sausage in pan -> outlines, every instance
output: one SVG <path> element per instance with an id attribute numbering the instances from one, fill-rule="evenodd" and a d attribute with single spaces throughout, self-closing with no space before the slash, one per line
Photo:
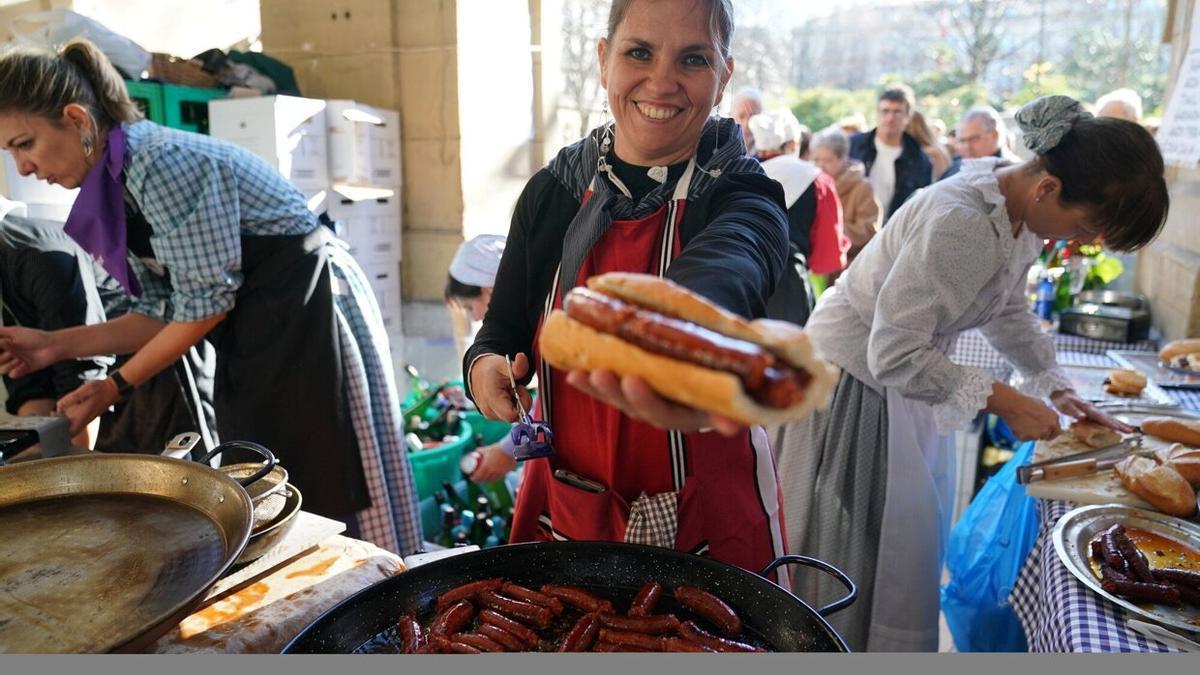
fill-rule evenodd
<path id="1" fill-rule="evenodd" d="M 439 596 L 435 608 L 440 611 L 460 601 L 473 599 L 480 592 L 484 590 L 494 590 L 500 587 L 502 583 L 502 579 L 487 579 L 479 581 L 472 582 L 456 587 Z"/>
<path id="2" fill-rule="evenodd" d="M 442 610 L 435 618 L 431 625 L 430 631 L 431 635 L 449 636 L 461 631 L 471 620 L 474 615 L 474 606 L 466 600 L 461 600 L 456 603 Z"/>
<path id="3" fill-rule="evenodd" d="M 557 598 L 546 595 L 511 582 L 506 582 L 500 588 L 501 592 L 513 598 L 537 605 L 543 606 L 549 608 L 554 615 L 560 615 L 564 609 L 563 603 Z"/>
<path id="4" fill-rule="evenodd" d="M 732 608 L 718 597 L 701 589 L 690 586 L 678 586 L 675 590 L 675 597 L 682 604 L 706 619 L 716 626 L 726 635 L 731 637 L 740 633 L 742 628 L 742 622 Z"/>
<path id="5" fill-rule="evenodd" d="M 595 614 L 585 614 L 577 621 L 564 638 L 558 652 L 578 652 L 587 651 L 596 640 L 599 629 L 599 624 Z"/>
<path id="6" fill-rule="evenodd" d="M 553 618 L 551 611 L 547 608 L 503 596 L 494 591 L 483 591 L 477 597 L 478 602 L 483 606 L 497 611 L 505 615 L 530 624 L 536 628 L 543 629 L 549 626 Z"/>
<path id="7" fill-rule="evenodd" d="M 673 615 L 631 616 L 625 616 L 609 613 L 600 613 L 599 618 L 600 624 L 607 628 L 619 631 L 625 631 L 649 634 L 662 634 L 674 632 L 679 626 L 679 620 Z"/>
<path id="8" fill-rule="evenodd" d="M 539 589 L 542 593 L 556 598 L 586 613 L 599 612 L 613 612 L 612 602 L 601 598 L 581 588 L 554 584 L 546 584 Z"/>
<path id="9" fill-rule="evenodd" d="M 657 581 L 649 581 L 639 591 L 632 602 L 628 614 L 631 616 L 647 616 L 653 613 L 653 611 L 662 593 L 663 588 Z"/>
<path id="10" fill-rule="evenodd" d="M 480 618 L 483 622 L 500 628 L 518 637 L 531 647 L 537 644 L 541 638 L 527 626 L 494 610 L 485 609 L 480 612 Z"/>
<path id="11" fill-rule="evenodd" d="M 720 652 L 758 652 L 763 651 L 754 646 L 733 640 L 722 638 L 711 634 L 701 628 L 694 622 L 689 620 L 681 623 L 679 633 L 685 639 L 707 648 Z"/>

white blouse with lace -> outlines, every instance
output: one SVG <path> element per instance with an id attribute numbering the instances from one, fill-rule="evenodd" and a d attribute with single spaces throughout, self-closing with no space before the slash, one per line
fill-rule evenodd
<path id="1" fill-rule="evenodd" d="M 1070 386 L 1070 380 L 1057 368 L 1052 338 L 1041 330 L 1025 295 L 1027 271 L 1042 249 L 1042 239 L 1023 228 L 1015 238 L 995 173 L 1000 160 L 989 158 L 964 162 L 961 174 L 916 193 L 871 241 L 833 287 L 820 300 L 806 327 L 823 356 L 880 393 L 885 387 L 898 389 L 904 396 L 931 404 L 940 433 L 962 428 L 986 405 L 994 379 L 987 370 L 955 364 L 948 358 L 961 332 L 978 327 L 992 346 L 1013 363 L 1019 374 L 1017 386 L 1026 393 L 1040 397 Z"/>

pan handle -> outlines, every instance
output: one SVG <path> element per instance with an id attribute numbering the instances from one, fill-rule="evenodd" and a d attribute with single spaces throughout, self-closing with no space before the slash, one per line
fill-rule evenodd
<path id="1" fill-rule="evenodd" d="M 781 566 L 795 564 L 815 568 L 836 578 L 848 591 L 844 597 L 816 610 L 819 615 L 826 617 L 851 605 L 856 600 L 858 592 L 857 586 L 848 576 L 835 566 L 820 560 L 806 556 L 794 555 L 786 555 L 778 558 L 770 563 L 760 572 L 760 576 L 766 576 Z"/>
<path id="2" fill-rule="evenodd" d="M 249 450 L 262 456 L 265 461 L 262 468 L 249 477 L 236 479 L 239 484 L 246 487 L 261 479 L 271 472 L 277 463 L 277 459 L 271 451 L 262 445 L 248 441 L 228 441 L 220 444 L 197 461 L 205 464 L 214 457 L 230 449 L 240 449 Z"/>

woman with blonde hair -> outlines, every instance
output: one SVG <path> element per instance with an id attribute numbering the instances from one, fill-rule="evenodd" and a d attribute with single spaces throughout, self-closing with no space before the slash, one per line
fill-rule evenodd
<path id="1" fill-rule="evenodd" d="M 921 111 L 913 110 L 906 131 L 918 141 L 933 165 L 932 180 L 937 181 L 951 165 L 952 158 L 939 141 L 927 123 Z"/>

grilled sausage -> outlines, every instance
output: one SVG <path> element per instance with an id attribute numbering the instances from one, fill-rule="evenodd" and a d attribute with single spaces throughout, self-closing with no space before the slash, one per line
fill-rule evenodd
<path id="1" fill-rule="evenodd" d="M 612 602 L 601 598 L 581 588 L 570 586 L 547 584 L 539 588 L 542 593 L 556 598 L 586 613 L 601 612 L 613 612 Z"/>
<path id="2" fill-rule="evenodd" d="M 1124 582 L 1109 578 L 1102 580 L 1101 585 L 1105 591 L 1132 600 L 1145 601 L 1176 605 L 1180 603 L 1181 594 L 1177 587 L 1163 584 L 1139 582 Z"/>
<path id="3" fill-rule="evenodd" d="M 673 615 L 633 616 L 626 616 L 610 613 L 602 613 L 598 615 L 601 626 L 619 631 L 637 632 L 648 634 L 663 634 L 673 632 L 679 628 L 679 620 Z"/>
<path id="4" fill-rule="evenodd" d="M 664 636 L 660 638 L 661 651 L 666 652 L 693 652 L 716 653 L 716 650 L 682 638 L 671 636 Z"/>
<path id="5" fill-rule="evenodd" d="M 527 626 L 496 611 L 489 609 L 485 609 L 480 612 L 480 618 L 483 622 L 500 628 L 518 637 L 531 647 L 537 644 L 540 640 L 539 636 Z"/>
<path id="6" fill-rule="evenodd" d="M 632 601 L 628 614 L 631 616 L 647 616 L 653 613 L 653 611 L 662 593 L 663 587 L 656 581 L 646 582 Z"/>
<path id="7" fill-rule="evenodd" d="M 481 651 L 472 646 L 458 641 L 450 639 L 438 634 L 431 634 L 430 639 L 431 643 L 436 647 L 439 653 L 448 654 L 452 653 L 471 654 L 479 654 Z"/>
<path id="8" fill-rule="evenodd" d="M 1101 543 L 1104 560 L 1116 571 L 1127 576 L 1131 574 L 1131 570 L 1128 563 L 1120 552 L 1114 538 L 1115 532 L 1119 530 L 1123 532 L 1123 528 L 1118 524 L 1111 527 L 1101 535 Z"/>
<path id="9" fill-rule="evenodd" d="M 681 604 L 695 612 L 716 626 L 726 635 L 731 637 L 740 633 L 742 628 L 742 622 L 734 610 L 718 597 L 701 589 L 690 586 L 678 586 L 675 590 L 675 597 Z"/>
<path id="10" fill-rule="evenodd" d="M 413 614 L 405 614 L 399 618 L 398 623 L 397 631 L 400 638 L 402 653 L 409 654 L 415 654 L 426 642 L 424 632 L 421 625 Z"/>
<path id="11" fill-rule="evenodd" d="M 600 628 L 598 638 L 600 642 L 605 642 L 624 647 L 635 647 L 649 651 L 660 651 L 662 646 L 659 637 L 638 633 L 612 630 L 605 628 Z"/>
<path id="12" fill-rule="evenodd" d="M 1190 605 L 1200 607 L 1200 589 L 1193 588 L 1175 583 L 1172 586 L 1179 591 L 1181 601 Z"/>
<path id="13" fill-rule="evenodd" d="M 491 652 L 489 653 L 503 652 L 504 648 L 501 644 L 481 634 L 471 633 L 459 633 L 450 638 L 452 642 L 457 642 L 471 646 L 481 652 Z"/>
<path id="14" fill-rule="evenodd" d="M 525 641 L 513 634 L 497 626 L 487 623 L 481 623 L 477 628 L 478 633 L 503 646 L 506 651 L 511 652 L 520 652 L 527 651 L 532 645 L 527 644 Z"/>
<path id="15" fill-rule="evenodd" d="M 506 582 L 500 588 L 501 592 L 513 598 L 537 605 L 543 606 L 549 608 L 554 615 L 560 615 L 564 609 L 563 603 L 557 598 L 546 595 L 511 582 Z"/>
<path id="16" fill-rule="evenodd" d="M 597 641 L 592 648 L 592 652 L 612 652 L 616 653 L 647 652 L 658 651 L 658 649 L 649 649 L 626 645 Z"/>
<path id="17" fill-rule="evenodd" d="M 1189 587 L 1195 589 L 1200 589 L 1200 572 L 1191 571 L 1176 569 L 1155 569 L 1153 572 L 1156 581 L 1163 583 L 1171 583 L 1175 585 Z"/>
<path id="18" fill-rule="evenodd" d="M 436 616 L 431 625 L 430 631 L 431 635 L 449 636 L 459 632 L 469 623 L 474 615 L 474 606 L 466 600 L 462 600 L 444 609 Z"/>
<path id="19" fill-rule="evenodd" d="M 573 626 L 564 637 L 558 652 L 578 652 L 587 651 L 596 640 L 599 629 L 599 624 L 595 614 L 584 614 Z"/>
<path id="20" fill-rule="evenodd" d="M 503 582 L 501 579 L 486 579 L 481 581 L 471 582 L 454 588 L 439 596 L 436 603 L 435 610 L 440 611 L 464 599 L 473 599 L 480 592 L 486 590 L 494 590 L 500 587 Z"/>
<path id="21" fill-rule="evenodd" d="M 1123 528 L 1113 532 L 1113 540 L 1119 552 L 1127 562 L 1137 581 L 1153 583 L 1154 578 L 1150 571 L 1148 564 L 1144 556 L 1134 543 L 1125 533 Z"/>
<path id="22" fill-rule="evenodd" d="M 681 623 L 679 630 L 680 635 L 686 640 L 693 642 L 701 646 L 720 652 L 761 652 L 761 649 L 748 644 L 715 636 L 699 627 L 695 622 L 689 620 Z"/>
<path id="23" fill-rule="evenodd" d="M 548 608 L 503 596 L 494 591 L 482 591 L 477 597 L 479 603 L 483 606 L 497 611 L 505 615 L 530 624 L 536 628 L 543 629 L 549 626 L 553 617 L 551 612 Z"/>

